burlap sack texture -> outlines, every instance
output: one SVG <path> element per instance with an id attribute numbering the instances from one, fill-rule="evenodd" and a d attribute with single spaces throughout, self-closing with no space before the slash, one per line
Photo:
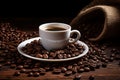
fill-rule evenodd
<path id="1" fill-rule="evenodd" d="M 118 39 L 120 36 L 120 0 L 95 0 L 92 2 L 80 11 L 76 17 L 72 20 L 70 24 L 74 29 L 79 29 L 82 34 L 86 34 L 87 35 L 89 40 L 94 41 L 99 41 L 109 39 Z"/>

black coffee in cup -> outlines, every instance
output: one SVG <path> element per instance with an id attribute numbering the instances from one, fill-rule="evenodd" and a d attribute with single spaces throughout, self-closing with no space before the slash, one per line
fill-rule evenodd
<path id="1" fill-rule="evenodd" d="M 45 30 L 50 31 L 59 31 L 66 30 L 66 29 L 62 27 L 51 26 Z"/>

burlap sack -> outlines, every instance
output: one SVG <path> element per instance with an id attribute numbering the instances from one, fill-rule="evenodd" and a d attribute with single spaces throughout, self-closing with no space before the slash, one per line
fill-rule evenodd
<path id="1" fill-rule="evenodd" d="M 80 30 L 81 34 L 83 34 L 83 36 L 87 36 L 88 39 L 92 41 L 97 41 L 109 39 L 118 39 L 120 36 L 120 0 L 94 0 L 94 1 L 81 10 L 75 18 L 71 21 L 70 25 L 74 28 Z"/>

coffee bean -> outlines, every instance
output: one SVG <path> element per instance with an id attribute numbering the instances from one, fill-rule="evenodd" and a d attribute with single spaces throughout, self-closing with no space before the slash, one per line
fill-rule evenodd
<path id="1" fill-rule="evenodd" d="M 40 75 L 40 73 L 38 72 L 36 72 L 34 73 L 33 74 L 34 77 L 39 77 Z"/>
<path id="2" fill-rule="evenodd" d="M 45 75 L 46 73 L 47 72 L 44 71 L 40 72 L 40 75 Z"/>
<path id="3" fill-rule="evenodd" d="M 61 73 L 61 69 L 54 69 L 53 72 L 53 74 L 60 74 Z"/>
<path id="4" fill-rule="evenodd" d="M 23 69 L 23 65 L 19 65 L 18 67 L 17 65 L 17 69 Z"/>
<path id="5" fill-rule="evenodd" d="M 72 75 L 72 71 L 66 71 L 65 74 L 65 76 L 69 76 Z"/>
<path id="6" fill-rule="evenodd" d="M 31 73 L 28 73 L 28 77 L 29 77 L 33 76 L 33 72 L 29 72 Z"/>
<path id="7" fill-rule="evenodd" d="M 102 67 L 105 68 L 107 67 L 107 64 L 106 63 L 102 63 Z"/>
<path id="8" fill-rule="evenodd" d="M 79 70 L 77 71 L 81 73 L 85 71 L 84 70 L 83 68 L 79 68 L 81 69 L 77 69 Z"/>
<path id="9" fill-rule="evenodd" d="M 92 76 L 89 76 L 89 80 L 94 80 L 94 78 L 95 80 L 94 75 L 90 75 Z"/>
<path id="10" fill-rule="evenodd" d="M 75 54 L 71 54 L 72 58 L 73 57 L 77 56 Z"/>
<path id="11" fill-rule="evenodd" d="M 10 67 L 12 68 L 16 68 L 16 64 L 11 64 Z"/>
<path id="12" fill-rule="evenodd" d="M 81 75 L 79 74 L 75 74 L 75 75 L 73 79 L 74 80 L 80 80 L 81 79 Z"/>
<path id="13" fill-rule="evenodd" d="M 115 61 L 114 60 L 114 57 L 110 57 L 109 60 L 111 62 Z"/>
<path id="14" fill-rule="evenodd" d="M 67 58 L 71 58 L 71 55 L 69 54 L 68 53 Z"/>
<path id="15" fill-rule="evenodd" d="M 66 59 L 67 58 L 67 54 L 63 54 L 63 58 Z"/>
<path id="16" fill-rule="evenodd" d="M 2 64 L 0 64 L 0 68 L 2 68 Z"/>
<path id="17" fill-rule="evenodd" d="M 0 60 L 0 64 L 1 63 L 5 62 L 5 59 L 1 58 Z M 1 54 L 4 55 L 4 54 L 5 53 Z M 1 55 L 1 57 L 2 57 L 2 56 Z"/>
<path id="18" fill-rule="evenodd" d="M 14 76 L 20 76 L 20 72 L 18 71 L 17 70 L 14 74 Z"/>
<path id="19" fill-rule="evenodd" d="M 63 59 L 63 55 L 62 54 L 58 54 L 58 59 Z"/>
<path id="20" fill-rule="evenodd" d="M 39 72 L 45 72 L 47 71 L 43 68 L 39 68 Z"/>
<path id="21" fill-rule="evenodd" d="M 91 71 L 95 71 L 96 66 L 92 65 L 90 65 L 90 69 Z"/>
<path id="22" fill-rule="evenodd" d="M 29 65 L 26 64 L 22 66 L 25 68 L 26 69 L 30 68 L 29 67 Z"/>
<path id="23" fill-rule="evenodd" d="M 21 73 L 25 73 L 26 71 L 26 69 L 21 69 L 20 71 Z"/>
<path id="24" fill-rule="evenodd" d="M 114 48 L 110 51 L 113 53 L 117 52 L 117 50 L 118 49 Z"/>
<path id="25" fill-rule="evenodd" d="M 77 57 L 80 53 L 79 51 L 75 51 L 74 53 Z"/>
<path id="26" fill-rule="evenodd" d="M 90 70 L 90 68 L 88 67 L 84 67 L 84 71 L 86 72 L 89 72 Z"/>
<path id="27" fill-rule="evenodd" d="M 40 54 L 36 54 L 36 57 L 39 58 L 43 58 L 43 55 Z"/>
<path id="28" fill-rule="evenodd" d="M 44 70 L 45 68 L 46 72 L 51 70 L 50 67 L 45 67 Z"/>
<path id="29" fill-rule="evenodd" d="M 78 61 L 78 64 L 79 66 L 83 64 L 84 63 L 80 61 L 79 63 Z"/>
<path id="30" fill-rule="evenodd" d="M 111 57 L 115 57 L 115 54 L 113 53 L 109 56 Z"/>
<path id="31" fill-rule="evenodd" d="M 67 70 L 67 68 L 63 67 L 61 68 L 61 72 L 65 73 Z"/>
<path id="32" fill-rule="evenodd" d="M 70 64 L 67 68 L 68 70 L 72 70 L 73 66 L 71 65 Z"/>
<path id="33" fill-rule="evenodd" d="M 118 64 L 119 66 L 120 64 L 120 60 Z"/>
<path id="34" fill-rule="evenodd" d="M 96 64 L 96 69 L 99 69 L 101 65 L 100 64 Z"/>
<path id="35" fill-rule="evenodd" d="M 25 73 L 28 74 L 33 71 L 30 69 L 26 69 Z"/>
<path id="36" fill-rule="evenodd" d="M 49 56 L 53 58 L 57 57 L 56 56 L 56 53 L 52 52 L 50 52 Z"/>
<path id="37" fill-rule="evenodd" d="M 48 59 L 48 55 L 47 54 L 43 54 L 43 58 L 46 59 Z"/>
<path id="38" fill-rule="evenodd" d="M 34 68 L 33 67 L 32 72 L 39 72 L 39 69 Z"/>
<path id="39" fill-rule="evenodd" d="M 116 54 L 115 57 L 116 60 L 120 60 L 120 55 L 118 54 Z"/>
<path id="40" fill-rule="evenodd" d="M 77 73 L 77 67 L 73 67 L 72 70 L 73 74 Z"/>
<path id="41" fill-rule="evenodd" d="M 9 61 L 8 61 L 4 64 L 9 65 L 12 63 Z"/>

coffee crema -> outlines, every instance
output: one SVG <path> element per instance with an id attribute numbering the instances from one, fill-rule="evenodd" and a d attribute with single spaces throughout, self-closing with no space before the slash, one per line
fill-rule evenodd
<path id="1" fill-rule="evenodd" d="M 66 30 L 66 29 L 61 27 L 49 26 L 50 27 L 45 30 L 50 31 L 59 31 Z"/>

